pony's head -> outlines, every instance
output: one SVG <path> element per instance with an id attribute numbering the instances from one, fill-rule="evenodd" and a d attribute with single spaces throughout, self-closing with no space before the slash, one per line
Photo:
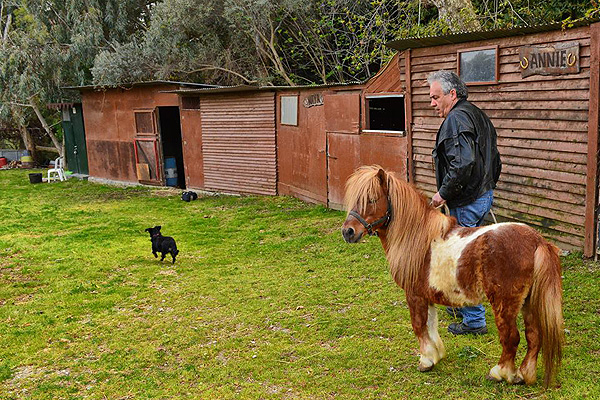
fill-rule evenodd
<path id="1" fill-rule="evenodd" d="M 347 212 L 347 217 L 342 227 L 342 234 L 346 242 L 353 243 L 360 241 L 364 234 L 374 235 L 378 235 L 381 230 L 386 229 L 391 219 L 391 204 L 388 192 L 388 176 L 382 168 L 376 165 L 360 167 L 351 175 L 346 184 L 345 205 Z"/>

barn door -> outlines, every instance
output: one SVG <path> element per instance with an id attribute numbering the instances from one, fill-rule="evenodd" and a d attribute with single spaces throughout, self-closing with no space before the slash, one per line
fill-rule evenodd
<path id="1" fill-rule="evenodd" d="M 134 140 L 134 145 L 136 161 L 136 170 L 139 183 L 158 185 L 164 185 L 164 178 L 162 164 L 162 156 L 160 140 L 158 133 L 157 126 L 156 115 L 154 110 L 135 110 L 134 115 L 136 134 Z"/>
<path id="2" fill-rule="evenodd" d="M 343 204 L 346 180 L 360 164 L 360 137 L 357 135 L 329 132 L 327 134 L 327 154 L 328 162 L 327 166 L 328 182 L 328 207 L 338 210 L 343 209 Z"/>
<path id="3" fill-rule="evenodd" d="M 347 91 L 343 92 L 336 92 L 326 95 L 324 99 L 327 139 L 327 185 L 328 207 L 335 209 L 343 209 L 343 199 L 346 180 L 359 165 L 360 161 L 360 91 Z"/>

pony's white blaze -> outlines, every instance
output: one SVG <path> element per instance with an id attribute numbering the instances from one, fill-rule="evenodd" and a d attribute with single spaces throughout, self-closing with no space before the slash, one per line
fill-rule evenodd
<path id="1" fill-rule="evenodd" d="M 457 305 L 477 304 L 485 297 L 481 287 L 477 288 L 479 296 L 476 298 L 466 296 L 459 286 L 457 280 L 458 261 L 467 247 L 478 238 L 486 233 L 494 231 L 508 225 L 518 225 L 515 223 L 501 223 L 483 227 L 475 231 L 471 234 L 467 236 L 461 237 L 456 233 L 449 235 L 445 240 L 441 238 L 433 240 L 431 244 L 431 260 L 429 278 L 429 285 L 433 288 L 443 293 L 449 301 Z"/>

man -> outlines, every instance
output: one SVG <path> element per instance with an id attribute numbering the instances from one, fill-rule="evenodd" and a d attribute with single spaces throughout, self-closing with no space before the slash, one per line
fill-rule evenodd
<path id="1" fill-rule="evenodd" d="M 464 82 L 453 72 L 442 70 L 430 74 L 429 79 L 431 105 L 444 120 L 437 133 L 436 142 L 432 155 L 435 163 L 436 177 L 438 192 L 432 197 L 432 205 L 436 207 L 446 204 L 452 216 L 456 217 L 459 225 L 469 227 L 480 226 L 491 208 L 493 200 L 493 191 L 501 171 L 501 163 L 496 143 L 497 137 L 495 129 L 486 114 L 467 100 L 468 91 Z M 457 335 L 470 333 L 475 334 L 486 334 L 485 308 L 481 305 L 466 307 L 456 309 L 448 308 L 448 312 L 462 318 L 462 323 L 453 323 L 449 325 L 448 332 Z"/>

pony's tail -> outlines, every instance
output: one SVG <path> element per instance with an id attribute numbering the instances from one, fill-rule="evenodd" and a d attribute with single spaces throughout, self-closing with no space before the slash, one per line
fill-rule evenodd
<path id="1" fill-rule="evenodd" d="M 544 387 L 548 387 L 560 366 L 562 355 L 563 336 L 564 330 L 563 326 L 561 270 L 559 254 L 559 249 L 554 245 L 547 243 L 543 243 L 536 248 L 534 259 L 534 275 L 531 296 L 531 305 L 538 317 L 541 337 L 541 348 L 543 355 L 545 372 L 544 377 Z"/>

